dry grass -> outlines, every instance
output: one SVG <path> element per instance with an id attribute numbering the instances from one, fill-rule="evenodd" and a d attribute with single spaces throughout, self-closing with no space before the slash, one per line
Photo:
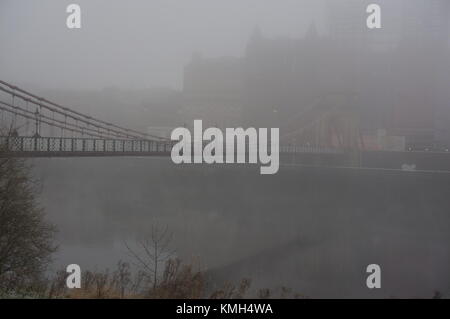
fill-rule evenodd
<path id="1" fill-rule="evenodd" d="M 66 284 L 67 273 L 63 271 L 58 272 L 56 277 L 48 283 L 44 298 L 102 299 L 195 299 L 199 298 L 228 299 L 233 298 L 238 299 L 250 297 L 265 298 L 298 298 L 302 296 L 294 294 L 287 288 L 281 288 L 280 292 L 263 289 L 254 292 L 249 296 L 251 284 L 250 279 L 243 279 L 236 285 L 229 283 L 223 285 L 220 289 L 210 290 L 211 284 L 207 279 L 205 273 L 192 264 L 184 264 L 178 259 L 171 259 L 166 262 L 164 270 L 156 287 L 146 274 L 140 271 L 133 275 L 128 264 L 123 262 L 119 262 L 115 271 L 111 272 L 107 270 L 100 272 L 85 271 L 82 275 L 81 289 L 67 289 Z"/>

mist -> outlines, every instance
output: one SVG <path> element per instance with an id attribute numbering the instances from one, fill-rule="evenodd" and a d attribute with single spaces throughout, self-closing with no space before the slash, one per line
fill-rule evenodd
<path id="1" fill-rule="evenodd" d="M 215 280 L 226 282 L 250 276 L 258 288 L 288 286 L 310 297 L 430 297 L 435 290 L 449 292 L 449 230 L 450 125 L 450 2 L 443 0 L 265 0 L 113 0 L 77 1 L 81 8 L 82 29 L 66 28 L 66 8 L 72 1 L 1 0 L 0 7 L 0 79 L 82 113 L 132 129 L 168 138 L 174 127 L 191 127 L 196 118 L 211 127 L 275 127 L 280 129 L 280 145 L 292 151 L 280 155 L 280 171 L 275 176 L 261 177 L 255 166 L 177 166 L 167 157 L 43 158 L 30 160 L 35 177 L 42 181 L 41 202 L 50 220 L 57 225 L 59 249 L 51 272 L 75 261 L 85 268 L 110 268 L 126 255 L 124 244 L 147 232 L 152 223 L 168 225 L 173 233 L 178 256 L 186 260 L 197 259 Z M 2 127 L 17 123 L 16 137 L 85 139 L 87 133 L 40 125 L 37 118 L 22 120 L 2 111 Z M 365 287 L 365 265 L 376 262 L 387 270 L 383 290 L 372 292 Z M 368 3 L 378 3 L 382 11 L 382 28 L 370 30 L 366 25 Z M 67 118 L 44 109 L 38 113 L 65 123 Z M 4 92 L 0 92 L 0 101 L 9 101 Z M 26 107 L 13 99 L 13 106 Z"/>
<path id="2" fill-rule="evenodd" d="M 241 55 L 250 34 L 255 27 L 259 26 L 269 34 L 301 36 L 312 21 L 321 19 L 321 2 L 284 1 L 281 7 L 277 1 L 211 1 L 205 0 L 177 1 L 169 0 L 135 1 L 131 4 L 123 1 L 77 1 L 82 9 L 82 27 L 77 33 L 64 27 L 67 16 L 65 10 L 70 1 L 6 1 L 0 3 L 0 36 L 2 47 L 0 66 L 3 76 L 17 83 L 34 84 L 44 88 L 99 89 L 107 87 L 135 88 L 161 87 L 182 88 L 182 69 L 195 51 L 212 57 Z"/>

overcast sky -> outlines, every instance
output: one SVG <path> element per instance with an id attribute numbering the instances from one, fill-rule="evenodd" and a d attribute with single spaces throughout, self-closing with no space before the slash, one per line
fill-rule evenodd
<path id="1" fill-rule="evenodd" d="M 75 1 L 47 0 L 0 0 L 0 77 L 6 81 L 45 88 L 101 88 L 113 86 L 126 88 L 167 87 L 180 88 L 182 83 L 182 69 L 196 50 L 206 56 L 214 57 L 226 55 L 239 56 L 243 54 L 248 37 L 256 25 L 268 36 L 302 36 L 311 21 L 316 20 L 320 30 L 323 7 L 319 0 L 120 0 L 79 0 Z M 71 3 L 80 4 L 82 11 L 82 30 L 69 30 L 66 26 L 66 6 Z"/>

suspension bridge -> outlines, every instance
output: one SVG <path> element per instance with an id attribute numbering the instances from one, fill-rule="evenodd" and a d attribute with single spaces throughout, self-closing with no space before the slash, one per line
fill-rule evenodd
<path id="1" fill-rule="evenodd" d="M 131 129 L 87 115 L 29 92 L 19 87 L 4 81 L 0 80 L 0 109 L 1 115 L 0 148 L 0 157 L 75 157 L 98 156 L 169 156 L 174 142 L 168 139 Z M 342 150 L 327 147 L 309 146 L 280 145 L 280 153 L 291 154 L 299 153 L 310 154 L 339 154 Z"/>
<path id="2" fill-rule="evenodd" d="M 2 148 L 0 155 L 18 157 L 43 157 L 96 156 L 158 156 L 170 154 L 172 142 L 163 138 L 120 126 L 79 112 L 73 109 L 45 99 L 4 81 L 0 80 L 0 105 L 2 129 L 0 136 L 0 144 Z"/>

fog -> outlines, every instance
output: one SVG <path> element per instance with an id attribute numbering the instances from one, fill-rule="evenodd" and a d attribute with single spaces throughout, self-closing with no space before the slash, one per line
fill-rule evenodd
<path id="1" fill-rule="evenodd" d="M 237 167 L 213 166 L 178 166 L 163 158 L 103 158 L 97 159 L 43 159 L 34 161 L 36 175 L 44 181 L 42 199 L 50 218 L 58 227 L 61 246 L 53 269 L 75 262 L 85 269 L 113 268 L 118 260 L 132 260 L 125 245 L 130 245 L 139 237 L 147 235 L 152 224 L 168 225 L 173 233 L 173 246 L 182 260 L 199 262 L 202 268 L 212 273 L 217 280 L 235 282 L 243 278 L 250 278 L 255 288 L 279 289 L 284 286 L 309 297 L 431 297 L 435 290 L 447 292 L 449 279 L 448 268 L 450 257 L 448 246 L 450 235 L 448 210 L 450 206 L 447 187 L 450 179 L 450 174 L 414 172 L 295 167 L 282 167 L 279 174 L 272 176 L 260 176 L 256 167 L 242 165 Z M 384 268 L 383 289 L 371 292 L 365 285 L 365 267 L 375 261 Z"/>
<path id="2" fill-rule="evenodd" d="M 59 249 L 52 269 L 75 262 L 87 268 L 111 268 L 126 255 L 124 241 L 132 241 L 155 223 L 168 225 L 175 235 L 173 244 L 183 259 L 197 258 L 218 282 L 251 277 L 257 287 L 290 287 L 309 297 L 430 297 L 435 290 L 449 292 L 449 212 L 450 84 L 450 3 L 446 0 L 281 0 L 115 0 L 75 1 L 81 8 L 81 29 L 66 28 L 66 8 L 72 1 L 1 0 L 0 5 L 0 78 L 77 111 L 136 130 L 167 135 L 175 126 L 191 127 L 194 119 L 202 119 L 205 125 L 220 127 L 279 127 L 281 145 L 345 150 L 350 155 L 343 160 L 282 156 L 279 174 L 263 178 L 254 166 L 177 166 L 168 158 L 147 157 L 44 159 L 32 160 L 35 175 L 42 181 L 41 202 L 50 220 L 57 225 Z M 383 291 L 369 291 L 365 285 L 365 265 L 378 262 L 387 272 Z M 366 7 L 372 2 L 381 4 L 382 29 L 368 29 Z M 39 133 L 45 137 L 58 137 L 61 131 L 44 126 Z M 32 136 L 35 132 L 25 132 L 22 125 L 18 136 Z M 8 123 L 2 112 L 2 127 Z"/>
<path id="3" fill-rule="evenodd" d="M 192 0 L 188 1 L 160 0 L 137 0 L 132 3 L 118 0 L 108 1 L 76 1 L 82 9 L 82 28 L 74 32 L 66 28 L 66 8 L 72 1 L 22 1 L 5 0 L 0 3 L 0 37 L 3 49 L 0 58 L 2 76 L 16 83 L 31 83 L 46 88 L 102 88 L 112 86 L 126 88 L 142 88 L 166 86 L 181 89 L 181 72 L 193 53 L 198 51 L 212 57 L 241 55 L 250 34 L 257 25 L 272 35 L 302 36 L 311 21 L 321 19 L 321 1 L 305 2 L 294 0 L 284 1 L 282 6 L 278 1 L 238 0 L 226 1 Z"/>

